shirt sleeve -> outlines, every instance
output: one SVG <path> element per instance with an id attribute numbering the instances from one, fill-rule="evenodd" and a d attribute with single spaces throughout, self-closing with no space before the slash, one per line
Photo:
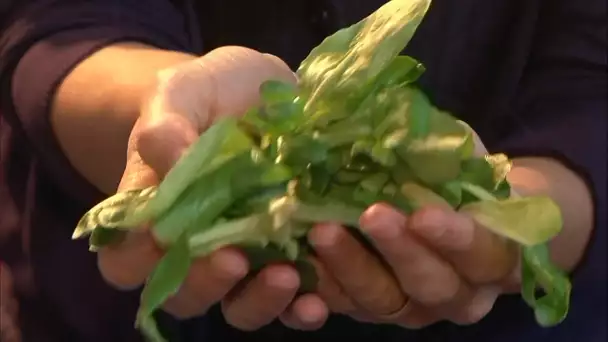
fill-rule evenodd
<path id="1" fill-rule="evenodd" d="M 606 209 L 608 205 L 606 196 L 607 132 L 607 97 L 608 91 L 606 74 L 608 45 L 607 41 L 606 0 L 571 1 L 559 0 L 546 2 L 547 6 L 541 14 L 539 29 L 528 67 L 524 74 L 522 91 L 517 98 L 517 109 L 514 115 L 520 129 L 492 149 L 507 152 L 511 157 L 522 156 L 550 156 L 558 159 L 580 175 L 586 182 L 593 196 L 595 210 L 595 228 L 582 263 L 573 275 L 574 302 L 580 300 L 587 301 L 585 309 L 605 302 L 607 230 L 606 221 Z"/>
<path id="2" fill-rule="evenodd" d="M 137 41 L 161 48 L 187 52 L 189 45 L 188 36 L 182 14 L 169 0 L 33 0 L 11 15 L 12 20 L 0 34 L 0 89 L 11 89 L 1 93 L 0 110 L 16 131 L 25 135 L 30 146 L 45 172 L 68 195 L 87 204 L 100 196 L 97 190 L 73 169 L 61 150 L 53 134 L 49 119 L 50 105 L 54 93 L 63 80 L 78 63 L 96 51 L 108 45 L 122 41 Z"/>

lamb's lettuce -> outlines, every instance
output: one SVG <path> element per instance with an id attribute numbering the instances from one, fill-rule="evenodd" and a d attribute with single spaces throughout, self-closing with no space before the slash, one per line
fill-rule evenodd
<path id="1" fill-rule="evenodd" d="M 116 241 L 127 231 L 149 223 L 158 243 L 168 251 L 148 280 L 142 294 L 137 325 L 152 342 L 164 341 L 151 316 L 166 299 L 176 292 L 186 276 L 193 258 L 204 256 L 224 246 L 237 244 L 247 253 L 255 270 L 277 260 L 293 262 L 301 273 L 307 291 L 314 289 L 315 274 L 304 259 L 310 249 L 306 242 L 306 234 L 314 223 L 328 221 L 341 222 L 357 233 L 358 219 L 367 206 L 379 201 L 387 202 L 407 213 L 429 204 L 452 208 L 467 213 L 491 231 L 520 245 L 522 252 L 522 296 L 534 310 L 539 324 L 549 326 L 562 322 L 568 310 L 570 284 L 565 274 L 553 266 L 549 260 L 546 243 L 560 231 L 562 223 L 559 208 L 547 197 L 512 198 L 506 177 L 511 166 L 505 155 L 473 156 L 474 140 L 467 126 L 433 105 L 414 84 L 425 68 L 409 56 L 398 56 L 411 39 L 430 5 L 430 0 L 392 0 L 362 21 L 330 36 L 311 52 L 298 69 L 298 87 L 270 80 L 260 88 L 261 105 L 250 109 L 242 118 L 222 118 L 203 134 L 158 186 L 121 192 L 100 203 L 83 216 L 74 233 L 74 238 L 89 236 L 92 251 Z M 538 285 L 546 294 L 540 300 L 535 296 Z"/>

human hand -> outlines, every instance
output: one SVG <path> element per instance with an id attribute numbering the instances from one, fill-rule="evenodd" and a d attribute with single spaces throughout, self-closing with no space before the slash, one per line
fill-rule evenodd
<path id="1" fill-rule="evenodd" d="M 517 289 L 519 253 L 517 246 L 492 233 L 465 214 L 443 207 L 426 207 L 407 216 L 384 204 L 378 204 L 369 208 L 362 216 L 360 222 L 362 230 L 369 238 L 381 257 L 376 256 L 358 242 L 345 228 L 335 224 L 324 224 L 316 227 L 309 233 L 309 240 L 317 253 L 316 265 L 320 278 L 318 292 L 328 305 L 331 311 L 348 315 L 358 320 L 379 323 L 393 323 L 409 328 L 420 328 L 442 320 L 448 320 L 458 324 L 470 324 L 479 321 L 490 311 L 497 297 L 502 293 Z M 485 149 L 478 139 L 476 154 L 485 154 Z"/>
<path id="2" fill-rule="evenodd" d="M 242 114 L 258 101 L 259 87 L 265 80 L 274 79 L 294 82 L 295 77 L 291 70 L 278 58 L 240 47 L 226 47 L 215 50 L 200 58 L 161 72 L 157 85 L 143 105 L 141 114 L 132 131 L 128 148 L 127 165 L 118 190 L 147 187 L 158 183 L 185 151 L 217 117 Z M 194 262 L 189 274 L 178 293 L 165 303 L 164 309 L 180 319 L 202 314 L 215 303 L 221 302 L 226 320 L 235 327 L 245 330 L 253 330 L 271 322 L 291 304 L 299 286 L 298 274 L 292 267 L 285 265 L 271 265 L 263 269 L 252 279 L 240 286 L 249 269 L 246 257 L 236 249 L 226 248 Z M 105 279 L 118 288 L 132 288 L 141 284 L 154 268 L 163 253 L 162 247 L 156 244 L 150 230 L 144 229 L 130 233 L 120 244 L 102 248 L 98 254 L 99 267 Z M 314 296 L 304 296 L 298 302 L 298 307 L 311 307 L 313 311 L 312 321 L 324 321 L 327 311 L 319 298 Z"/>

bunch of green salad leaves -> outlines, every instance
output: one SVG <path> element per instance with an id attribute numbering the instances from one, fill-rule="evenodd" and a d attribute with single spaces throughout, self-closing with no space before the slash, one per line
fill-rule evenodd
<path id="1" fill-rule="evenodd" d="M 160 244 L 169 248 L 148 280 L 142 293 L 136 324 L 151 341 L 165 341 L 154 323 L 153 314 L 167 298 L 176 292 L 188 273 L 192 260 L 228 245 L 239 245 L 248 255 L 255 269 L 274 261 L 292 261 L 302 275 L 304 291 L 314 290 L 316 274 L 305 258 L 310 250 L 304 237 L 315 222 L 342 222 L 366 240 L 358 229 L 359 217 L 368 206 L 379 201 L 387 202 L 407 214 L 425 205 L 446 205 L 468 214 L 492 232 L 520 245 L 522 253 L 522 298 L 534 309 L 537 322 L 543 326 L 558 324 L 567 315 L 571 285 L 567 276 L 550 262 L 546 243 L 560 231 L 562 223 L 560 209 L 547 197 L 512 197 L 506 176 L 512 166 L 505 155 L 474 156 L 474 141 L 466 125 L 434 106 L 413 83 L 425 70 L 417 60 L 399 54 L 409 42 L 428 9 L 431 0 L 392 0 L 363 20 L 328 37 L 304 60 L 297 72 L 299 79 L 297 87 L 271 80 L 260 88 L 262 103 L 239 118 L 221 118 L 203 134 L 158 186 L 121 192 L 103 201 L 86 213 L 77 226 L 74 238 L 89 236 L 91 251 L 116 241 L 129 231 L 149 222 Z"/>

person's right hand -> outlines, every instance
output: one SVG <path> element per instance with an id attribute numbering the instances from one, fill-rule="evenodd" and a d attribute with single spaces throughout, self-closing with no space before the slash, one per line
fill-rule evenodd
<path id="1" fill-rule="evenodd" d="M 294 82 L 295 76 L 288 66 L 276 57 L 240 47 L 226 47 L 215 50 L 204 56 L 163 71 L 159 73 L 158 82 L 142 106 L 141 114 L 132 131 L 128 148 L 126 168 L 119 187 L 119 191 L 150 186 L 158 183 L 185 151 L 216 118 L 225 115 L 240 115 L 259 100 L 259 86 L 266 80 L 273 79 Z M 296 270 L 288 265 L 270 265 L 243 286 L 235 287 L 248 273 L 248 261 L 237 249 L 225 248 L 195 262 L 187 279 L 177 294 L 165 304 L 164 309 L 180 319 L 203 314 L 214 304 L 221 302 L 224 315 L 228 323 L 242 330 L 254 330 L 271 322 L 286 311 L 296 320 L 303 323 L 298 328 L 316 328 L 323 324 L 328 315 L 327 308 L 321 299 L 314 295 L 305 295 L 293 301 L 300 283 Z M 131 234 L 120 244 L 104 248 L 98 252 L 99 269 L 107 282 L 121 289 L 134 288 L 142 284 L 163 254 L 162 247 L 157 245 L 149 230 L 144 229 Z"/>

